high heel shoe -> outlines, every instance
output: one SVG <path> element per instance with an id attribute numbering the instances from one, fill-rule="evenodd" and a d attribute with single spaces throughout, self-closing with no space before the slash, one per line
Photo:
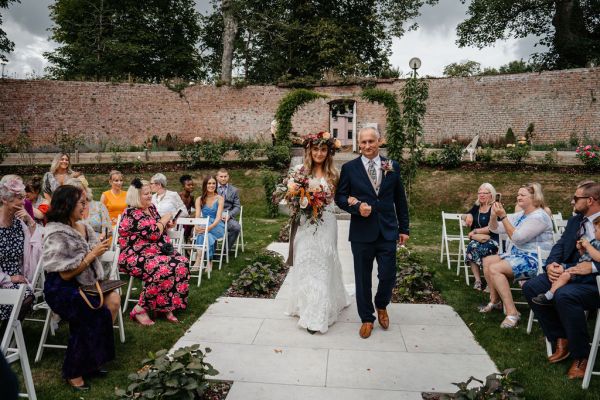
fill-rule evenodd
<path id="1" fill-rule="evenodd" d="M 136 316 L 146 314 L 147 316 L 147 313 L 145 309 L 140 310 L 142 311 L 137 310 L 134 308 L 130 313 L 130 319 L 136 321 L 140 324 L 144 326 L 149 326 L 154 325 L 154 321 L 152 321 L 148 316 L 148 319 L 144 322 L 143 322 Z"/>
<path id="2" fill-rule="evenodd" d="M 165 318 L 170 322 L 177 324 L 181 323 L 180 322 L 172 313 L 167 313 L 165 314 Z"/>
<path id="3" fill-rule="evenodd" d="M 66 382 L 72 389 L 73 390 L 77 392 L 86 392 L 90 390 L 91 388 L 91 386 L 83 381 L 83 384 L 78 386 L 74 385 L 73 386 L 72 379 L 65 379 Z"/>

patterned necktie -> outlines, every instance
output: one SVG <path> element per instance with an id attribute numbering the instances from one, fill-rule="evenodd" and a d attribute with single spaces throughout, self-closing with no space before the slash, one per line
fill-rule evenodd
<path id="1" fill-rule="evenodd" d="M 377 185 L 377 173 L 375 167 L 375 161 L 373 160 L 369 160 L 368 164 L 368 168 L 367 171 L 373 185 L 375 188 Z"/>
<path id="2" fill-rule="evenodd" d="M 218 194 L 222 196 L 224 196 L 225 188 L 225 186 L 219 186 L 218 189 Z"/>
<path id="3" fill-rule="evenodd" d="M 585 234 L 586 232 L 586 228 L 585 224 L 588 220 L 588 218 L 586 217 L 584 217 L 577 232 L 577 240 L 581 239 Z"/>

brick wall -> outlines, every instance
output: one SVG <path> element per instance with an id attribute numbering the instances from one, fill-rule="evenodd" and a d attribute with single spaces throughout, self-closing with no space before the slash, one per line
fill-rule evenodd
<path id="1" fill-rule="evenodd" d="M 85 135 L 88 144 L 114 142 L 122 145 L 139 144 L 153 135 L 164 137 L 168 134 L 190 142 L 197 135 L 205 138 L 232 135 L 242 138 L 269 139 L 270 123 L 280 100 L 289 90 L 272 86 L 252 86 L 240 89 L 198 85 L 185 89 L 182 96 L 163 85 L 47 81 L 1 80 L 0 85 L 0 141 L 8 142 L 25 126 L 38 147 L 47 145 L 58 130 Z M 572 132 L 600 140 L 600 68 L 526 74 L 465 78 L 431 79 L 424 129 L 426 142 L 437 142 L 443 138 L 456 137 L 469 139 L 478 132 L 484 141 L 503 136 L 509 126 L 520 136 L 531 122 L 535 123 L 536 142 L 551 143 L 560 140 L 568 140 Z M 316 88 L 330 98 L 304 105 L 293 118 L 293 129 L 300 133 L 329 129 L 328 101 L 341 98 L 357 100 L 357 124 L 376 122 L 385 130 L 385 111 L 381 105 L 367 103 L 360 99 L 361 88 L 357 86 L 333 86 Z M 405 81 L 379 82 L 378 87 L 400 93 Z"/>

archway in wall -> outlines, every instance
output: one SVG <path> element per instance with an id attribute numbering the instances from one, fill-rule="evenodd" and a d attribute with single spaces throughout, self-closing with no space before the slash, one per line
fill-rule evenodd
<path id="1" fill-rule="evenodd" d="M 356 101 L 349 99 L 336 99 L 329 102 L 329 130 L 335 138 L 339 139 L 343 146 L 352 145 L 354 150 L 356 150 L 357 119 L 356 112 Z"/>

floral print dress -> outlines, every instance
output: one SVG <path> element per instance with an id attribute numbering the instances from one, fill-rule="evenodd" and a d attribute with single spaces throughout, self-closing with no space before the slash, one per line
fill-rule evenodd
<path id="1" fill-rule="evenodd" d="M 169 251 L 170 240 L 166 234 L 161 234 L 157 222 L 160 218 L 155 206 L 151 204 L 146 213 L 143 209 L 128 207 L 124 212 L 119 227 L 119 244 L 121 248 L 119 259 L 120 270 L 134 277 L 139 278 L 144 282 L 144 288 L 140 294 L 139 305 L 148 310 L 162 312 L 167 312 L 186 308 L 189 288 L 189 274 L 188 259 L 174 251 Z"/>

